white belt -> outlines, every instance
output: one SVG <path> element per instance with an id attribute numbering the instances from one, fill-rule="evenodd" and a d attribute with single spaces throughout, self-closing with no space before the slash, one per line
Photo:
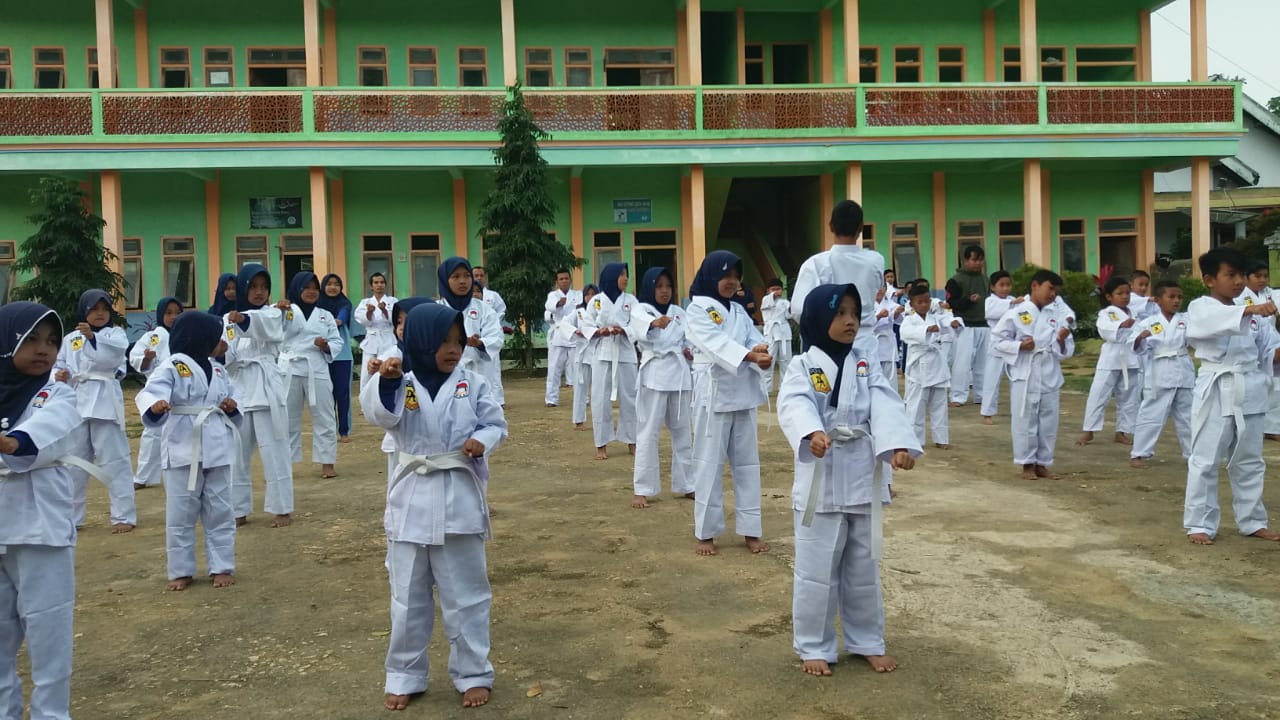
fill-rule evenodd
<path id="1" fill-rule="evenodd" d="M 873 557 L 878 560 L 883 556 L 883 463 L 873 459 L 874 466 L 870 502 L 871 530 L 871 550 Z M 813 473 L 802 522 L 803 526 L 810 527 L 822 494 L 825 477 L 825 459 L 818 459 L 814 464 Z M 836 425 L 828 434 L 831 444 L 830 452 L 858 440 L 871 438 L 869 425 L 852 426 Z"/>
<path id="2" fill-rule="evenodd" d="M 484 537 L 489 540 L 492 536 L 485 493 L 476 469 L 476 460 L 459 451 L 448 452 L 429 456 L 417 455 L 402 451 L 398 453 L 399 470 L 388 488 L 388 493 L 406 477 L 411 474 L 424 476 L 437 472 L 456 470 L 464 472 L 470 476 L 475 484 L 479 496 L 485 528 Z M 443 535 L 443 529 L 439 532 Z"/>
<path id="3" fill-rule="evenodd" d="M 268 408 L 273 426 L 277 433 L 277 439 L 287 439 L 289 424 L 286 408 L 287 398 L 274 398 L 274 402 L 271 402 Z M 279 366 L 260 357 L 246 360 L 238 360 L 228 366 L 228 370 L 235 370 L 252 365 L 260 365 L 265 375 L 272 372 L 280 373 Z"/>
<path id="4" fill-rule="evenodd" d="M 66 455 L 52 462 L 61 466 L 80 470 L 97 480 L 105 486 L 110 487 L 111 480 L 106 471 L 99 466 L 80 457 L 72 455 Z M 10 475 L 23 474 L 30 471 L 19 472 L 0 465 L 0 482 Z"/>
<path id="5" fill-rule="evenodd" d="M 118 384 L 119 380 L 114 373 L 110 373 L 99 371 L 84 371 L 73 374 L 70 379 L 73 387 L 85 382 L 92 381 L 98 381 Z M 113 393 L 113 399 L 117 416 L 123 423 L 125 416 L 123 401 L 123 392 L 118 397 Z"/>
<path id="6" fill-rule="evenodd" d="M 1257 364 L 1232 364 L 1207 361 L 1202 361 L 1200 367 L 1201 375 L 1208 373 L 1211 377 L 1204 390 L 1205 396 L 1201 398 L 1200 406 L 1193 420 L 1192 444 L 1208 423 L 1211 406 L 1207 401 L 1207 397 L 1224 377 L 1231 377 L 1232 385 L 1232 396 L 1230 400 L 1231 413 L 1236 425 L 1236 433 L 1242 432 L 1244 425 L 1243 407 L 1246 395 L 1245 373 L 1257 371 Z M 1232 460 L 1241 445 L 1238 441 L 1232 455 Z"/>
<path id="7" fill-rule="evenodd" d="M 226 417 L 225 412 L 218 406 L 171 406 L 169 411 L 171 415 L 193 416 L 191 458 L 188 487 L 188 492 L 195 492 L 202 463 L 202 431 L 203 425 L 209 417 L 216 414 Z M 238 432 L 234 425 L 230 425 L 232 433 L 236 439 L 235 446 L 239 446 L 239 437 Z"/>
<path id="8" fill-rule="evenodd" d="M 1030 380 L 1030 374 L 1036 370 L 1035 363 L 1041 357 L 1045 356 L 1050 352 L 1050 348 L 1047 346 L 1042 348 L 1037 348 L 1031 351 L 1031 359 L 1029 363 L 1029 372 L 1027 380 L 1027 387 L 1023 393 L 1020 405 L 1019 415 L 1025 418 L 1027 407 L 1027 399 L 1029 394 Z M 1126 377 L 1126 388 L 1127 386 L 1127 375 Z"/>
<path id="9" fill-rule="evenodd" d="M 301 361 L 307 364 L 308 401 L 312 403 L 316 402 L 318 389 L 316 385 L 317 379 L 311 371 L 309 358 L 305 355 L 286 352 L 281 352 L 279 356 L 279 362 L 291 364 L 298 361 Z"/>
<path id="10" fill-rule="evenodd" d="M 1153 352 L 1152 359 L 1178 358 L 1187 357 L 1187 353 L 1185 349 L 1168 348 L 1156 351 Z"/>

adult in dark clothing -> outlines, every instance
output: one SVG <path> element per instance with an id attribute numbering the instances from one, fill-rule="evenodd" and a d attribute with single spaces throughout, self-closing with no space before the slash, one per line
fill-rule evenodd
<path id="1" fill-rule="evenodd" d="M 741 305 L 755 324 L 760 324 L 758 317 L 756 298 L 752 289 L 744 284 L 740 288 L 732 299 L 735 302 Z"/>
<path id="2" fill-rule="evenodd" d="M 980 246 L 969 246 L 964 249 L 961 268 L 946 284 L 947 301 L 955 315 L 963 321 L 964 327 L 959 330 L 955 342 L 951 381 L 951 406 L 958 407 L 968 402 L 970 385 L 973 389 L 973 400 L 975 404 L 981 403 L 984 366 L 988 360 L 989 332 L 985 315 L 985 301 L 989 288 L 984 266 L 985 254 Z"/>

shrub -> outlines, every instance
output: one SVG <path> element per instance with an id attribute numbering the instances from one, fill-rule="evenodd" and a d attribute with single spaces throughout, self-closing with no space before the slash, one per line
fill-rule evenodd
<path id="1" fill-rule="evenodd" d="M 1065 283 L 1060 292 L 1061 296 L 1075 314 L 1077 326 L 1076 335 L 1077 339 L 1096 337 L 1096 316 L 1101 307 L 1094 276 L 1082 272 L 1066 271 L 1061 273 Z M 1011 273 L 1015 295 L 1024 295 L 1029 293 L 1031 277 L 1042 268 L 1038 266 L 1026 264 Z"/>

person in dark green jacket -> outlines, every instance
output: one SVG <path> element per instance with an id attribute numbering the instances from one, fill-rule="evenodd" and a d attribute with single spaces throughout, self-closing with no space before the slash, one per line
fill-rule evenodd
<path id="1" fill-rule="evenodd" d="M 985 271 L 985 252 L 980 246 L 968 246 L 964 248 L 961 268 L 946 284 L 947 300 L 954 314 L 963 321 L 964 327 L 957 330 L 952 368 L 950 399 L 953 407 L 960 407 L 969 401 L 969 390 L 972 385 L 974 404 L 981 404 L 984 369 L 988 354 L 989 335 L 985 315 L 985 299 L 988 292 L 988 281 Z"/>

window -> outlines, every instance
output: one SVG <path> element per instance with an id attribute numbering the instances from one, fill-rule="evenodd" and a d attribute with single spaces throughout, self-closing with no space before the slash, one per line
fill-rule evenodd
<path id="1" fill-rule="evenodd" d="M 754 43 L 746 45 L 744 49 L 745 67 L 745 84 L 763 84 L 765 76 L 764 49 L 763 44 Z"/>
<path id="2" fill-rule="evenodd" d="M 897 278 L 902 283 L 921 277 L 921 270 L 919 248 L 919 222 L 902 222 L 891 224 L 892 247 L 893 253 L 893 267 Z"/>
<path id="3" fill-rule="evenodd" d="M 864 224 L 861 237 L 862 241 L 862 247 L 866 249 L 873 250 L 875 249 L 875 225 L 869 223 Z"/>
<path id="4" fill-rule="evenodd" d="M 12 57 L 10 48 L 4 47 L 0 49 L 0 89 L 8 89 L 12 88 Z"/>
<path id="5" fill-rule="evenodd" d="M 166 88 L 186 88 L 191 86 L 191 73 L 190 52 L 189 48 L 159 48 L 161 87 Z"/>
<path id="6" fill-rule="evenodd" d="M 195 307 L 195 265 L 194 248 L 195 242 L 193 238 L 184 238 L 162 238 L 163 256 L 163 279 L 165 295 L 176 297 L 185 307 Z"/>
<path id="7" fill-rule="evenodd" d="M 593 233 L 593 263 L 592 267 L 593 273 L 597 273 L 607 264 L 613 262 L 622 262 L 621 232 L 615 231 L 598 231 Z"/>
<path id="8" fill-rule="evenodd" d="M 938 65 L 937 70 L 939 83 L 961 83 L 965 81 L 965 47 L 953 46 L 937 48 L 937 55 Z"/>
<path id="9" fill-rule="evenodd" d="M 564 61 L 566 77 L 566 87 L 591 87 L 593 80 L 592 50 L 588 48 L 567 48 L 564 53 Z"/>
<path id="10" fill-rule="evenodd" d="M 1136 80 L 1137 50 L 1135 46 L 1080 46 L 1075 49 L 1076 82 L 1131 82 Z"/>
<path id="11" fill-rule="evenodd" d="M 459 87 L 487 87 L 487 49 L 482 47 L 476 48 L 458 48 L 459 82 Z"/>
<path id="12" fill-rule="evenodd" d="M 234 83 L 233 53 L 231 48 L 224 47 L 206 48 L 204 52 L 204 74 L 206 87 L 231 87 Z"/>
<path id="13" fill-rule="evenodd" d="M 1000 252 L 1000 268 L 1012 272 L 1025 265 L 1025 244 L 1024 221 L 1020 220 L 1007 220 L 998 222 L 998 236 Z"/>
<path id="14" fill-rule="evenodd" d="M 861 47 L 859 53 L 859 82 L 865 84 L 876 83 L 880 82 L 880 47 Z"/>
<path id="15" fill-rule="evenodd" d="M 394 296 L 393 285 L 394 281 L 393 274 L 394 263 L 393 248 L 393 239 L 391 235 L 362 235 L 361 241 L 362 245 L 363 279 L 366 286 L 364 296 L 372 295 L 372 289 L 368 285 L 368 277 L 376 272 L 382 273 L 387 279 L 386 293 Z"/>
<path id="16" fill-rule="evenodd" d="M 267 267 L 269 262 L 267 244 L 267 238 L 263 236 L 241 236 L 235 238 L 236 267 L 241 268 L 248 264 L 259 264 Z"/>
<path id="17" fill-rule="evenodd" d="M 894 81 L 898 83 L 916 83 L 922 81 L 922 56 L 920 47 L 895 47 L 894 52 L 894 68 L 895 76 Z"/>
<path id="18" fill-rule="evenodd" d="M 280 236 L 280 252 L 282 264 L 282 278 L 290 279 L 298 272 L 313 270 L 314 262 L 312 237 L 308 235 Z"/>
<path id="19" fill-rule="evenodd" d="M 86 49 L 86 76 L 90 87 L 99 89 L 100 85 L 98 55 L 96 48 L 90 47 Z M 117 54 L 113 59 L 113 69 L 114 87 L 119 87 L 118 58 L 118 49 Z"/>
<path id="20" fill-rule="evenodd" d="M 607 86 L 667 86 L 674 85 L 675 77 L 675 52 L 673 48 L 605 48 L 604 53 L 604 63 Z"/>
<path id="21" fill-rule="evenodd" d="M 1117 273 L 1127 275 L 1137 268 L 1137 217 L 1123 217 L 1121 218 L 1099 218 L 1098 223 L 1098 252 L 1100 265 L 1112 265 Z"/>
<path id="22" fill-rule="evenodd" d="M 141 238 L 125 238 L 122 242 L 122 273 L 124 281 L 124 296 L 126 310 L 143 310 L 142 242 Z"/>
<path id="23" fill-rule="evenodd" d="M 33 49 L 34 59 L 34 75 L 35 89 L 61 89 L 65 87 L 65 56 L 63 48 L 38 47 Z"/>
<path id="24" fill-rule="evenodd" d="M 388 85 L 387 52 L 384 47 L 370 47 L 362 46 L 357 49 L 358 69 L 358 85 L 369 87 L 383 87 Z"/>
<path id="25" fill-rule="evenodd" d="M 632 271 L 637 278 L 642 278 L 645 272 L 654 267 L 664 267 L 671 273 L 673 278 L 678 278 L 676 230 L 636 230 L 633 239 L 635 261 Z M 638 281 L 633 285 L 638 289 Z"/>
<path id="26" fill-rule="evenodd" d="M 436 47 L 411 47 L 408 51 L 409 82 L 411 86 L 420 87 L 434 87 L 438 85 L 438 59 Z"/>
<path id="27" fill-rule="evenodd" d="M 302 87 L 306 85 L 306 52 L 304 47 L 286 47 L 284 48 L 252 48 L 248 50 L 247 67 L 250 87 Z"/>
<path id="28" fill-rule="evenodd" d="M 1086 243 L 1085 230 L 1085 221 L 1081 219 L 1064 219 L 1059 221 L 1060 265 L 1063 271 L 1085 272 L 1086 268 L 1086 260 L 1085 247 Z"/>
<path id="29" fill-rule="evenodd" d="M 1065 82 L 1067 65 L 1066 60 L 1066 47 L 1041 47 L 1041 59 L 1040 78 L 1041 82 Z"/>
<path id="30" fill-rule="evenodd" d="M 7 303 L 13 285 L 14 273 L 11 267 L 16 259 L 16 241 L 0 241 L 0 304 Z"/>
<path id="31" fill-rule="evenodd" d="M 957 260 L 962 266 L 965 249 L 969 247 L 979 247 L 985 251 L 985 222 L 980 221 L 958 221 L 957 226 Z"/>
<path id="32" fill-rule="evenodd" d="M 412 234 L 410 238 L 412 291 L 414 296 L 435 297 L 439 296 L 438 281 L 438 268 L 441 261 L 440 234 Z"/>
<path id="33" fill-rule="evenodd" d="M 549 87 L 554 85 L 554 72 L 552 50 L 548 48 L 526 48 L 524 53 L 525 65 L 525 85 L 531 87 Z"/>
<path id="34" fill-rule="evenodd" d="M 1022 82 L 1021 61 L 1021 48 L 1018 46 L 1005 46 L 1002 50 L 1002 64 L 1003 80 L 1006 82 Z"/>

